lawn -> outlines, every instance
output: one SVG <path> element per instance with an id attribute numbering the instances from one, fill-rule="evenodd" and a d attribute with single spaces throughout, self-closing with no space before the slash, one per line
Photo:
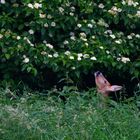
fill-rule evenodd
<path id="1" fill-rule="evenodd" d="M 86 92 L 70 91 L 65 92 L 61 91 L 62 95 L 67 94 L 65 102 L 53 93 L 57 91 L 52 91 L 44 93 L 35 92 L 31 91 L 25 91 L 22 97 L 14 99 L 9 98 L 5 94 L 5 90 L 1 90 L 0 99 L 0 139 L 3 140 L 140 140 L 140 113 L 134 100 L 130 102 L 125 101 L 117 102 L 110 100 L 106 107 L 101 107 L 100 104 L 101 101 L 93 89 Z"/>

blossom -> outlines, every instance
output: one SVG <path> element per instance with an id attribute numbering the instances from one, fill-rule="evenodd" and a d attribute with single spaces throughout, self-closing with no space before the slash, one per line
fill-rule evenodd
<path id="1" fill-rule="evenodd" d="M 95 36 L 93 35 L 90 37 L 93 39 L 95 39 Z"/>
<path id="2" fill-rule="evenodd" d="M 74 16 L 74 13 L 70 12 L 70 16 Z"/>
<path id="3" fill-rule="evenodd" d="M 88 24 L 89 29 L 90 28 L 93 28 L 93 25 L 92 24 Z"/>
<path id="4" fill-rule="evenodd" d="M 49 13 L 47 16 L 48 19 L 51 19 L 52 17 Z"/>
<path id="5" fill-rule="evenodd" d="M 128 39 L 132 39 L 132 36 L 130 35 L 127 36 Z"/>
<path id="6" fill-rule="evenodd" d="M 65 45 L 69 44 L 70 43 L 66 40 L 62 43 Z"/>
<path id="7" fill-rule="evenodd" d="M 77 60 L 80 61 L 82 60 L 81 57 L 78 57 Z"/>
<path id="8" fill-rule="evenodd" d="M 122 40 L 120 38 L 119 40 L 115 40 L 115 43 L 120 44 L 122 43 Z"/>
<path id="9" fill-rule="evenodd" d="M 5 0 L 1 0 L 0 2 L 1 4 L 5 4 L 6 3 Z"/>
<path id="10" fill-rule="evenodd" d="M 48 57 L 50 58 L 54 57 L 50 54 L 48 54 Z"/>
<path id="11" fill-rule="evenodd" d="M 74 56 L 70 56 L 69 59 L 74 60 Z"/>
<path id="12" fill-rule="evenodd" d="M 83 58 L 89 58 L 89 54 L 85 54 L 84 53 Z"/>
<path id="13" fill-rule="evenodd" d="M 52 45 L 48 43 L 49 44 L 46 44 L 47 47 L 51 49 L 53 49 L 53 45 Z"/>
<path id="14" fill-rule="evenodd" d="M 70 9 L 73 13 L 75 11 L 75 7 L 73 5 L 71 8 L 70 6 Z"/>
<path id="15" fill-rule="evenodd" d="M 29 31 L 30 34 L 34 34 L 34 32 L 31 28 Z"/>
<path id="16" fill-rule="evenodd" d="M 138 34 L 137 33 L 135 37 L 137 38 L 140 38 L 140 35 Z"/>
<path id="17" fill-rule="evenodd" d="M 48 53 L 44 51 L 41 52 L 42 55 L 46 55 Z"/>
<path id="18" fill-rule="evenodd" d="M 137 11 L 136 16 L 139 17 L 140 17 L 140 11 Z"/>
<path id="19" fill-rule="evenodd" d="M 71 67 L 72 71 L 73 70 L 77 69 L 75 67 Z"/>
<path id="20" fill-rule="evenodd" d="M 32 9 L 34 8 L 33 5 L 34 4 L 29 3 L 27 6 Z"/>
<path id="21" fill-rule="evenodd" d="M 126 57 L 121 57 L 121 61 L 124 63 L 126 63 L 130 61 L 130 59 Z"/>
<path id="22" fill-rule="evenodd" d="M 4 37 L 2 36 L 4 35 L 0 34 L 0 39 Z"/>
<path id="23" fill-rule="evenodd" d="M 45 40 L 42 42 L 45 44 L 47 44 L 47 41 Z"/>
<path id="24" fill-rule="evenodd" d="M 78 53 L 77 55 L 78 57 L 82 57 L 84 55 L 82 53 Z"/>
<path id="25" fill-rule="evenodd" d="M 103 46 L 98 47 L 101 49 L 104 49 Z"/>
<path id="26" fill-rule="evenodd" d="M 57 52 L 52 55 L 56 58 L 59 56 Z"/>
<path id="27" fill-rule="evenodd" d="M 89 45 L 86 41 L 85 46 L 89 46 Z"/>
<path id="28" fill-rule="evenodd" d="M 45 18 L 46 16 L 46 14 L 40 14 L 42 13 L 39 14 L 40 18 Z"/>
<path id="29" fill-rule="evenodd" d="M 48 27 L 48 23 L 45 23 L 44 26 L 45 27 L 47 28 Z"/>
<path id="30" fill-rule="evenodd" d="M 86 38 L 86 34 L 83 32 L 79 34 L 81 35 L 80 36 L 84 38 Z"/>
<path id="31" fill-rule="evenodd" d="M 97 60 L 95 56 L 94 56 L 89 59 L 93 60 Z"/>
<path id="32" fill-rule="evenodd" d="M 71 51 L 67 51 L 63 54 L 68 55 L 72 54 L 69 52 Z"/>
<path id="33" fill-rule="evenodd" d="M 56 23 L 55 22 L 51 22 L 51 26 L 54 27 L 56 26 Z"/>
<path id="34" fill-rule="evenodd" d="M 104 8 L 104 5 L 101 3 L 97 6 L 102 9 Z"/>
<path id="35" fill-rule="evenodd" d="M 27 57 L 25 57 L 23 61 L 24 63 L 28 63 L 29 62 L 29 58 Z"/>
<path id="36" fill-rule="evenodd" d="M 34 4 L 34 8 L 38 9 L 42 7 L 42 4 L 36 3 Z"/>
<path id="37" fill-rule="evenodd" d="M 63 13 L 64 11 L 65 10 L 61 7 L 58 8 L 59 12 Z"/>
<path id="38" fill-rule="evenodd" d="M 20 40 L 22 38 L 19 36 L 17 36 L 17 40 Z"/>
<path id="39" fill-rule="evenodd" d="M 81 28 L 83 26 L 81 24 L 77 24 L 77 27 Z"/>
<path id="40" fill-rule="evenodd" d="M 111 34 L 110 37 L 114 39 L 116 38 L 114 34 Z"/>
<path id="41" fill-rule="evenodd" d="M 75 40 L 75 36 L 71 36 L 70 38 L 71 40 Z"/>

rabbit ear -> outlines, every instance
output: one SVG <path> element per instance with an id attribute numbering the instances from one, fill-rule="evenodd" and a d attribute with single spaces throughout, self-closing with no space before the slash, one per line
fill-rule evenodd
<path id="1" fill-rule="evenodd" d="M 109 87 L 105 90 L 112 92 L 117 91 L 122 89 L 122 86 L 114 85 L 113 85 Z"/>

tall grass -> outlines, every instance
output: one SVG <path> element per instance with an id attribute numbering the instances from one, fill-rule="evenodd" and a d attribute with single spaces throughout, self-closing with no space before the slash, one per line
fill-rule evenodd
<path id="1" fill-rule="evenodd" d="M 66 98 L 66 102 L 63 101 L 55 96 L 51 95 L 45 96 L 32 95 L 28 95 L 29 91 L 24 91 L 27 93 L 22 98 L 18 99 L 11 100 L 3 95 L 3 91 L 1 91 L 0 102 L 0 139 L 3 140 L 140 140 L 140 113 L 137 107 L 134 103 L 117 103 L 113 101 L 109 101 L 111 104 L 103 108 L 99 106 L 100 101 L 93 90 L 87 92 L 79 93 L 75 91 L 69 91 L 70 95 Z"/>

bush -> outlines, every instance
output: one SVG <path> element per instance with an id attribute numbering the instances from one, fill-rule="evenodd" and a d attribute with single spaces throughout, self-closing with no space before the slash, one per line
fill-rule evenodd
<path id="1" fill-rule="evenodd" d="M 13 0 L 9 1 L 1 0 L 0 9 L 1 9 L 0 16 L 0 46 L 1 50 L 0 55 L 0 62 L 1 60 L 0 69 L 4 79 L 17 78 L 21 75 L 27 75 L 26 79 L 37 79 L 37 83 L 43 83 L 47 77 L 44 73 L 47 71 L 56 73 L 57 77 L 57 80 L 64 78 L 68 81 L 70 77 L 76 83 L 82 74 L 87 74 L 92 70 L 102 69 L 102 71 L 106 71 L 107 74 L 116 72 L 117 70 L 118 75 L 123 77 L 123 73 L 127 73 L 133 78 L 138 78 L 140 75 L 139 71 L 140 69 L 140 50 L 139 48 L 140 44 L 139 40 L 140 38 L 140 34 L 138 34 L 140 13 L 138 0 L 136 1 L 120 1 L 122 2 L 108 0 L 101 3 L 97 0 L 93 2 L 92 0 L 85 1 L 83 0 L 75 0 L 71 2 L 70 0 L 53 0 L 49 1 L 37 0 L 34 1 L 30 0 Z"/>

